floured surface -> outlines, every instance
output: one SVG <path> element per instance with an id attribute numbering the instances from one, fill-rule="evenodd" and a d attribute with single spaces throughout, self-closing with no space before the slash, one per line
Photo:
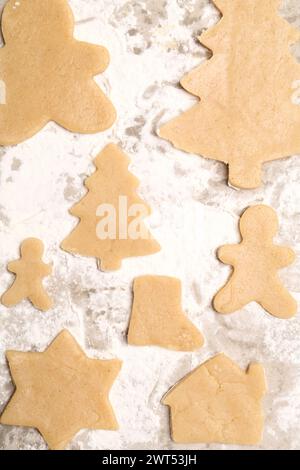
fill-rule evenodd
<path id="1" fill-rule="evenodd" d="M 179 80 L 208 56 L 193 38 L 218 20 L 218 12 L 205 0 L 189 0 L 182 2 L 150 0 L 138 2 L 114 0 L 101 2 L 72 0 L 71 4 L 76 18 L 76 37 L 81 40 L 105 45 L 110 52 L 111 65 L 99 80 L 105 93 L 118 108 L 119 120 L 110 132 L 91 136 L 75 136 L 52 124 L 29 141 L 11 149 L 1 150 L 0 209 L 1 218 L 0 243 L 1 276 L 0 287 L 2 294 L 11 283 L 11 275 L 4 269 L 8 262 L 18 258 L 20 242 L 29 237 L 41 238 L 47 249 L 47 259 L 54 263 L 53 275 L 45 280 L 45 286 L 55 303 L 55 308 L 43 314 L 25 303 L 9 310 L 0 305 L 0 404 L 1 410 L 13 391 L 4 357 L 4 350 L 43 350 L 62 328 L 68 328 L 81 343 L 90 357 L 123 359 L 123 366 L 110 396 L 120 427 L 120 431 L 82 431 L 69 446 L 74 449 L 182 448 L 170 440 L 168 409 L 159 402 L 172 385 L 205 360 L 222 351 L 244 369 L 251 361 L 264 364 L 269 391 L 264 400 L 265 432 L 260 448 L 300 448 L 300 316 L 284 322 L 265 314 L 259 306 L 251 303 L 237 315 L 224 316 L 215 314 L 211 306 L 212 297 L 227 280 L 231 268 L 221 265 L 214 254 L 219 246 L 239 242 L 238 221 L 243 210 L 250 205 L 263 203 L 275 208 L 280 221 L 279 243 L 300 252 L 300 176 L 299 157 L 266 164 L 264 184 L 258 191 L 234 191 L 226 186 L 227 174 L 223 164 L 184 154 L 154 135 L 154 130 L 198 101 L 178 87 Z M 94 170 L 93 160 L 107 143 L 121 139 L 123 149 L 131 158 L 130 170 L 140 180 L 139 195 L 152 208 L 153 214 L 148 220 L 151 233 L 164 249 L 152 257 L 124 260 L 121 271 L 110 274 L 99 273 L 94 258 L 76 258 L 57 249 L 78 221 L 67 211 L 86 194 L 83 182 Z M 206 345 L 195 353 L 179 353 L 158 348 L 139 348 L 127 346 L 126 336 L 131 308 L 132 279 L 145 274 L 176 276 L 182 280 L 183 310 L 206 338 Z M 36 431 L 0 426 L 0 448 L 44 449 L 45 445 Z M 292 266 L 281 272 L 283 283 L 296 299 L 300 300 L 300 262 L 298 258 Z M 299 1 L 285 1 L 284 14 L 294 24 L 300 26 Z M 223 449 L 222 445 L 183 445 L 184 448 Z"/>

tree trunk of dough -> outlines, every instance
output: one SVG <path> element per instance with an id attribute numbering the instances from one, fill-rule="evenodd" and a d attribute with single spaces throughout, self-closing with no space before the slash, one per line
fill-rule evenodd
<path id="1" fill-rule="evenodd" d="M 122 261 L 119 259 L 115 259 L 107 257 L 103 257 L 100 261 L 100 259 L 97 260 L 98 269 L 104 272 L 107 272 L 116 271 L 122 268 Z"/>
<path id="2" fill-rule="evenodd" d="M 248 162 L 245 160 L 240 159 L 238 162 L 234 162 L 229 164 L 229 184 L 234 187 L 242 189 L 253 189 L 258 188 L 261 184 L 261 174 L 262 166 L 260 162 Z"/>

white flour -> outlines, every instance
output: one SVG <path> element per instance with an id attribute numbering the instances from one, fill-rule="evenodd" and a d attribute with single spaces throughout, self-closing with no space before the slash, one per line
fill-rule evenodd
<path id="1" fill-rule="evenodd" d="M 123 359 L 123 368 L 112 390 L 111 398 L 120 426 L 119 432 L 84 431 L 77 436 L 69 448 L 96 449 L 176 448 L 169 436 L 168 410 L 159 403 L 171 385 L 204 360 L 221 350 L 245 368 L 251 360 L 261 361 L 266 368 L 269 391 L 264 403 L 266 417 L 265 436 L 261 449 L 300 449 L 300 316 L 288 321 L 280 321 L 267 314 L 257 305 L 249 305 L 242 312 L 226 317 L 216 315 L 211 307 L 211 299 L 225 281 L 230 270 L 216 260 L 215 251 L 220 245 L 238 240 L 237 224 L 239 215 L 249 204 L 264 203 L 272 205 L 279 214 L 281 226 L 278 242 L 300 251 L 300 159 L 295 157 L 265 165 L 264 186 L 256 191 L 236 191 L 226 186 L 226 168 L 221 164 L 180 152 L 156 136 L 156 127 L 190 106 L 196 100 L 177 85 L 181 77 L 209 55 L 196 40 L 202 29 L 213 25 L 220 16 L 208 0 L 146 0 L 142 1 L 102 0 L 71 0 L 76 20 L 76 38 L 105 45 L 111 53 L 111 66 L 98 80 L 117 107 L 119 118 L 112 130 L 98 135 L 77 136 L 51 124 L 33 138 L 18 146 L 0 150 L 0 258 L 1 262 L 0 293 L 4 292 L 13 278 L 5 269 L 7 262 L 17 258 L 20 242 L 27 237 L 40 237 L 46 245 L 46 260 L 54 262 L 54 273 L 46 284 L 56 303 L 55 309 L 46 313 L 35 311 L 27 301 L 9 310 L 0 305 L 0 409 L 4 407 L 13 390 L 4 357 L 5 349 L 43 350 L 64 326 L 72 332 L 91 357 Z M 59 244 L 78 222 L 67 210 L 85 194 L 83 181 L 94 170 L 92 159 L 111 141 L 119 143 L 132 159 L 131 171 L 141 180 L 140 195 L 154 209 L 148 225 L 163 249 L 158 255 L 124 261 L 122 271 L 105 275 L 96 269 L 96 260 L 72 256 L 59 250 Z M 206 345 L 198 353 L 178 353 L 156 348 L 137 348 L 126 346 L 126 336 L 131 304 L 131 287 L 134 277 L 145 273 L 179 276 L 183 283 L 183 301 L 186 312 L 205 335 Z M 42 438 L 33 430 L 0 426 L 0 449 L 45 449 Z M 300 260 L 281 274 L 285 284 L 295 297 L 300 301 Z M 294 24 L 300 26 L 300 12 L 297 0 L 285 0 L 284 14 Z M 198 448 L 224 448 L 216 445 Z"/>

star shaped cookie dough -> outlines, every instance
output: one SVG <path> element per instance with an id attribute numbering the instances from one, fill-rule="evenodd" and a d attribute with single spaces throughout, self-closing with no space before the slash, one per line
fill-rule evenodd
<path id="1" fill-rule="evenodd" d="M 64 329 L 44 352 L 26 352 L 8 351 L 6 355 L 16 390 L 2 415 L 0 420 L 0 424 L 32 427 L 37 428 L 51 449 L 55 450 L 64 449 L 73 437 L 82 429 L 96 429 L 115 430 L 119 428 L 108 397 L 110 389 L 121 367 L 121 360 L 98 360 L 88 358 L 68 331 Z"/>

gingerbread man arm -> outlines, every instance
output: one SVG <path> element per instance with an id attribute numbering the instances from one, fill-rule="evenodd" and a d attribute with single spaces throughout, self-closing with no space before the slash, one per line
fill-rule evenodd
<path id="1" fill-rule="evenodd" d="M 8 263 L 7 267 L 8 271 L 9 271 L 16 274 L 18 271 L 20 266 L 20 262 L 18 259 L 17 261 L 13 261 Z"/>
<path id="2" fill-rule="evenodd" d="M 287 247 L 276 247 L 274 251 L 274 255 L 276 263 L 278 264 L 278 267 L 285 267 L 290 265 L 294 262 L 296 257 L 295 253 L 291 248 Z"/>
<path id="3" fill-rule="evenodd" d="M 53 265 L 52 263 L 48 264 L 46 264 L 42 261 L 36 266 L 36 270 L 39 276 L 40 275 L 42 277 L 46 277 L 52 274 L 52 269 Z"/>
<path id="4" fill-rule="evenodd" d="M 236 259 L 237 252 L 239 248 L 239 245 L 227 245 L 220 247 L 217 252 L 217 255 L 220 261 L 224 263 L 224 264 L 233 265 Z"/>
<path id="5" fill-rule="evenodd" d="M 80 62 L 82 70 L 88 70 L 94 76 L 103 72 L 107 69 L 110 59 L 108 50 L 104 47 L 99 45 L 90 44 L 85 42 L 76 42 L 74 46 L 76 49 L 77 57 Z M 84 62 L 84 67 L 82 66 Z"/>

